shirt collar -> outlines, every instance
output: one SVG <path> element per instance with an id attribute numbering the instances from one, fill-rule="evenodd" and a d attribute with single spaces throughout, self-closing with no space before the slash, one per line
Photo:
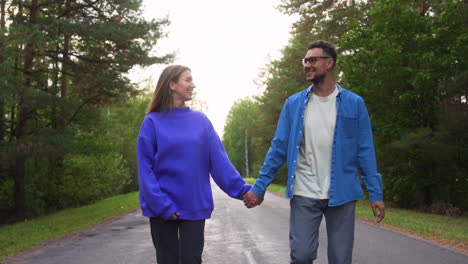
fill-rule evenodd
<path id="1" fill-rule="evenodd" d="M 314 85 L 310 85 L 307 89 L 306 97 L 309 98 L 310 98 L 310 93 L 312 92 L 313 86 Z M 343 89 L 338 83 L 335 83 L 338 90 L 337 97 L 340 96 Z"/>

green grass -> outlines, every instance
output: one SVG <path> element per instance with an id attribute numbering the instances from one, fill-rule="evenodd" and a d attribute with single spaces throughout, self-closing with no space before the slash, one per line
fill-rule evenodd
<path id="1" fill-rule="evenodd" d="M 384 220 L 384 224 L 405 229 L 420 235 L 432 236 L 437 239 L 443 239 L 454 240 L 462 242 L 468 242 L 468 217 L 464 216 L 458 217 L 453 217 L 419 212 L 410 210 L 387 207 L 386 210 L 386 216 Z M 374 217 L 370 208 L 369 201 L 362 200 L 357 203 L 356 211 L 356 215 L 365 220 L 373 221 Z"/>
<path id="2" fill-rule="evenodd" d="M 438 240 L 450 240 L 464 243 L 468 243 L 468 216 L 456 217 L 423 213 L 409 210 L 386 207 L 386 215 L 383 222 L 387 226 L 396 228 L 406 232 L 410 232 L 425 237 L 429 236 L 430 238 Z M 356 211 L 356 215 L 360 218 L 369 222 L 374 221 L 374 217 L 368 201 L 362 200 L 357 203 Z M 281 185 L 271 184 L 268 188 L 268 190 L 283 195 L 285 187 Z M 254 183 L 255 179 L 247 178 L 246 182 L 250 184 Z"/>
<path id="3" fill-rule="evenodd" d="M 128 211 L 137 208 L 139 204 L 137 192 L 134 192 L 105 199 L 83 207 L 64 210 L 53 214 L 34 219 L 16 223 L 11 225 L 0 226 L 0 260 L 4 259 L 7 255 L 17 253 L 29 249 L 38 245 L 41 241 L 56 237 L 91 226 L 108 218 Z"/>

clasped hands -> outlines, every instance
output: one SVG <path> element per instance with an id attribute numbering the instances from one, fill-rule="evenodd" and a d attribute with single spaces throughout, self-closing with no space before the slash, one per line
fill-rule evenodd
<path id="1" fill-rule="evenodd" d="M 248 208 L 252 208 L 259 205 L 263 202 L 264 198 L 262 197 L 257 196 L 257 195 L 250 191 L 248 191 L 243 197 L 243 201 L 246 207 Z"/>

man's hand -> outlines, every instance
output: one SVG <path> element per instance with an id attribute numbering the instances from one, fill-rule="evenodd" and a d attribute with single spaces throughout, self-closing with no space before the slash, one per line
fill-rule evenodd
<path id="1" fill-rule="evenodd" d="M 371 207 L 375 218 L 376 222 L 379 223 L 384 219 L 385 215 L 385 206 L 383 201 L 377 201 L 371 203 Z"/>
<path id="2" fill-rule="evenodd" d="M 170 216 L 167 220 L 177 220 L 180 214 L 179 212 L 176 212 Z"/>
<path id="3" fill-rule="evenodd" d="M 248 191 L 243 197 L 243 199 L 244 203 L 247 208 L 252 208 L 256 206 L 261 204 L 263 201 L 263 197 L 260 197 L 250 191 Z"/>

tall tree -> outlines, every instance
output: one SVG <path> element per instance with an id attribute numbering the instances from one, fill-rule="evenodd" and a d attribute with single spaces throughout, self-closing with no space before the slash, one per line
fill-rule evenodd
<path id="1" fill-rule="evenodd" d="M 66 30 L 63 33 L 63 39 L 62 60 L 61 64 L 62 64 L 61 78 L 60 97 L 63 99 L 67 97 L 68 80 L 69 76 L 68 68 L 70 64 L 70 54 L 71 36 L 70 31 Z M 70 23 L 71 13 L 71 0 L 65 0 L 65 4 L 63 13 L 63 17 L 66 22 Z M 62 128 L 65 124 L 64 116 L 59 114 L 59 127 Z M 66 112 L 65 107 L 61 107 L 60 112 L 62 113 Z M 64 104 L 61 105 L 64 106 Z"/>
<path id="2" fill-rule="evenodd" d="M 408 1 L 387 0 L 372 2 L 367 21 L 356 20 L 338 44 L 347 52 L 341 61 L 345 82 L 348 86 L 353 87 L 366 99 L 373 121 L 377 144 L 379 148 L 379 159 L 383 165 L 384 181 L 388 196 L 404 207 L 416 207 L 438 202 L 445 202 L 461 204 L 460 187 L 466 188 L 466 180 L 461 180 L 458 171 L 466 171 L 465 160 L 459 156 L 460 150 L 449 138 L 457 130 L 453 123 L 448 121 L 453 118 L 455 108 L 449 107 L 456 105 L 466 110 L 466 102 L 461 101 L 466 95 L 466 88 L 456 85 L 455 79 L 462 80 L 467 71 L 468 33 L 464 22 L 466 5 L 463 1 Z M 458 135 L 459 139 L 466 143 L 466 138 Z"/>
<path id="3" fill-rule="evenodd" d="M 36 40 L 32 38 L 25 44 L 24 55 L 23 73 L 24 75 L 24 85 L 19 88 L 18 99 L 19 97 L 18 106 L 19 112 L 15 136 L 18 143 L 18 153 L 16 157 L 14 173 L 15 185 L 15 204 L 16 212 L 19 217 L 23 217 L 26 215 L 25 198 L 25 188 L 24 184 L 26 155 L 29 146 L 28 143 L 20 141 L 28 134 L 28 122 L 33 111 L 27 96 L 30 92 L 33 76 L 33 65 L 36 54 L 35 48 L 36 44 Z M 37 25 L 38 5 L 38 0 L 32 0 L 29 9 L 29 19 L 28 24 L 33 28 Z"/>
<path id="4" fill-rule="evenodd" d="M 246 98 L 236 102 L 230 110 L 226 122 L 224 129 L 223 142 L 224 145 L 231 161 L 238 171 L 245 177 L 248 177 L 247 172 L 252 170 L 256 163 L 260 160 L 258 155 L 259 153 L 256 145 L 256 137 L 258 137 L 256 127 L 259 122 L 258 105 L 250 99 Z M 248 156 L 246 158 L 246 152 Z"/>
<path id="5" fill-rule="evenodd" d="M 272 62 L 265 68 L 261 74 L 262 84 L 265 88 L 264 94 L 257 99 L 262 110 L 260 111 L 261 119 L 264 123 L 258 126 L 258 130 L 261 131 L 259 140 L 262 142 L 262 150 L 266 151 L 274 134 L 281 109 L 287 97 L 306 88 L 310 84 L 305 81 L 302 65 L 300 61 L 305 54 L 309 43 L 315 40 L 321 39 L 336 42 L 347 29 L 348 25 L 353 18 L 363 18 L 365 15 L 366 5 L 357 5 L 352 1 L 328 1 L 312 0 L 308 1 L 300 0 L 283 0 L 278 9 L 287 15 L 299 15 L 298 21 L 293 24 L 292 35 L 288 44 L 282 51 L 283 55 L 281 59 Z M 275 180 L 280 183 L 285 183 L 287 178 L 281 170 Z M 339 78 L 340 69 L 337 69 L 337 78 Z"/>
<path id="6" fill-rule="evenodd" d="M 5 18 L 6 12 L 5 13 L 6 4 L 6 0 L 0 0 L 0 74 L 5 73 L 4 68 L 4 52 L 5 52 L 3 39 L 5 38 L 6 23 L 5 22 L 6 16 Z M 0 98 L 0 145 L 4 144 L 6 129 L 5 106 L 5 100 L 4 102 L 5 95 L 2 83 L 0 83 Z M 0 183 L 4 178 L 4 164 L 2 155 L 0 155 Z"/>
<path id="7" fill-rule="evenodd" d="M 168 23 L 166 19 L 147 21 L 142 18 L 141 1 L 126 0 L 122 1 L 107 0 L 19 1 L 9 1 L 8 15 L 4 14 L 6 1 L 2 0 L 0 6 L 2 37 L 0 41 L 1 57 L 0 65 L 3 73 L 0 80 L 2 86 L 0 106 L 0 133 L 10 133 L 9 144 L 2 144 L 2 148 L 10 152 L 13 159 L 1 158 L 8 161 L 13 173 L 7 176 L 15 180 L 15 206 L 18 216 L 23 217 L 28 214 L 27 199 L 34 199 L 34 194 L 25 194 L 25 187 L 31 179 L 27 175 L 30 164 L 40 164 L 30 161 L 41 159 L 41 163 L 51 163 L 46 167 L 51 170 L 48 175 L 57 175 L 55 179 L 43 179 L 61 182 L 57 167 L 68 153 L 72 153 L 73 135 L 76 125 L 86 129 L 92 126 L 92 117 L 98 113 L 99 107 L 116 99 L 130 96 L 137 92 L 136 88 L 125 75 L 135 65 L 146 66 L 156 63 L 166 63 L 172 59 L 174 55 L 153 56 L 149 54 L 163 34 L 162 28 Z M 7 137 L 1 136 L 2 141 Z M 5 123 L 9 125 L 5 130 Z"/>
<path id="8" fill-rule="evenodd" d="M 279 10 L 288 15 L 298 15 L 299 19 L 293 25 L 293 35 L 306 37 L 309 42 L 318 39 L 325 39 L 333 43 L 336 43 L 340 36 L 345 32 L 350 21 L 354 18 L 359 19 L 363 19 L 367 6 L 366 1 L 358 1 L 360 2 L 364 2 L 364 4 L 356 5 L 355 1 L 343 0 L 282 0 L 282 4 L 279 6 Z"/>

